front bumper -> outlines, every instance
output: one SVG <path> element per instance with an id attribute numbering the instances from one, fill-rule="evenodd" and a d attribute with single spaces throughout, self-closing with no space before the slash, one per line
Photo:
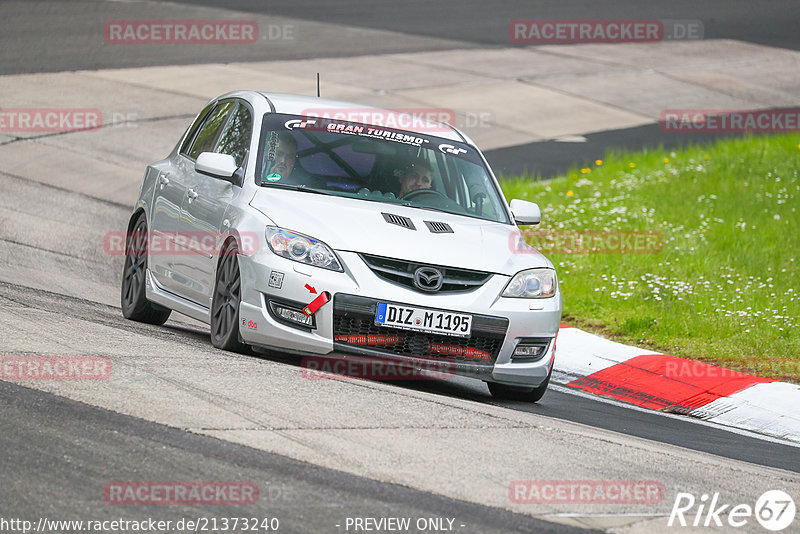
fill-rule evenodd
<path id="1" fill-rule="evenodd" d="M 560 290 L 550 299 L 512 299 L 499 296 L 511 277 L 495 274 L 482 286 L 471 291 L 425 294 L 378 277 L 356 253 L 337 251 L 346 272 L 333 272 L 284 259 L 269 252 L 239 257 L 242 279 L 242 301 L 240 309 L 240 335 L 249 344 L 276 350 L 306 355 L 322 355 L 355 354 L 413 364 L 444 361 L 455 374 L 510 384 L 539 386 L 552 370 L 555 345 L 561 314 Z M 469 339 L 416 333 L 374 325 L 375 307 L 378 301 L 473 314 L 473 332 Z M 300 309 L 323 291 L 329 292 L 333 299 L 316 312 L 314 328 L 299 327 L 282 321 L 270 308 L 270 300 Z M 533 338 L 550 340 L 544 356 L 536 361 L 513 361 L 512 354 L 519 341 Z"/>

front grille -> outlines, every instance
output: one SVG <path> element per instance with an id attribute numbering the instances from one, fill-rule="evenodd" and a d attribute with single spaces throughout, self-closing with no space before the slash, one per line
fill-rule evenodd
<path id="1" fill-rule="evenodd" d="M 504 340 L 508 325 L 508 319 L 481 315 L 473 315 L 471 338 L 465 338 L 415 332 L 388 327 L 378 326 L 375 322 L 378 300 L 338 293 L 334 298 L 334 321 L 333 328 L 335 347 L 345 352 L 362 352 L 366 349 L 384 354 L 432 360 L 465 363 L 482 366 L 493 366 Z"/>
<path id="2" fill-rule="evenodd" d="M 469 291 L 478 288 L 491 278 L 492 273 L 471 270 L 451 267 L 438 266 L 364 254 L 359 254 L 363 260 L 377 276 L 387 280 L 421 292 L 430 292 L 416 286 L 414 282 L 414 272 L 421 267 L 435 268 L 443 274 L 443 282 L 438 291 L 443 292 Z"/>

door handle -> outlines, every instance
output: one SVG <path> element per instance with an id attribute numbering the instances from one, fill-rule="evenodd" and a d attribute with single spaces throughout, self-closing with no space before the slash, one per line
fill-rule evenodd
<path id="1" fill-rule="evenodd" d="M 163 174 L 160 174 L 158 179 L 160 186 L 161 190 L 162 189 L 167 185 L 171 182 L 170 181 L 167 176 L 168 175 L 161 173 Z"/>
<path id="2" fill-rule="evenodd" d="M 187 195 L 191 201 L 197 198 L 198 197 L 198 193 L 191 189 L 190 188 L 187 192 Z"/>

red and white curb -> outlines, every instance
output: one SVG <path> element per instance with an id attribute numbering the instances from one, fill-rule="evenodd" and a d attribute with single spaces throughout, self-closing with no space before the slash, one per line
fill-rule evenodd
<path id="1" fill-rule="evenodd" d="M 622 401 L 645 408 L 686 415 L 727 426 L 759 433 L 800 443 L 800 386 L 718 367 L 618 343 L 562 324 L 558 337 L 553 380 L 572 388 Z"/>

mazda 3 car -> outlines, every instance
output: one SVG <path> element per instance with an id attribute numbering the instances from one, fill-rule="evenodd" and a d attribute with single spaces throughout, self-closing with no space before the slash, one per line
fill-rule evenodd
<path id="1" fill-rule="evenodd" d="M 239 91 L 215 98 L 197 116 L 166 159 L 148 165 L 128 228 L 120 304 L 127 319 L 162 325 L 173 310 L 209 324 L 214 347 L 241 351 L 249 346 L 307 357 L 343 358 L 356 357 L 419 368 L 444 362 L 452 373 L 483 380 L 497 397 L 536 401 L 545 393 L 552 371 L 561 312 L 560 288 L 553 264 L 521 239 L 518 225 L 538 224 L 541 216 L 537 204 L 520 200 L 507 202 L 484 156 L 466 135 L 453 126 L 409 113 L 305 96 Z"/>

